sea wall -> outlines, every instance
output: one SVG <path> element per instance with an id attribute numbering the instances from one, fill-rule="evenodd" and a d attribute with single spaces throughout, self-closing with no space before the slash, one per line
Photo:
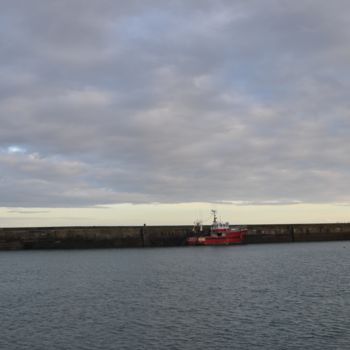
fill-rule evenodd
<path id="1" fill-rule="evenodd" d="M 62 227 L 0 228 L 0 250 L 35 249 L 66 249 L 83 248 L 144 247 L 177 246 L 185 245 L 187 236 L 192 235 L 192 226 L 124 226 L 98 227 Z M 350 224 L 295 224 L 291 225 L 248 225 L 248 233 L 244 242 L 248 244 L 265 243 L 298 242 L 319 241 L 350 240 Z M 204 231 L 208 232 L 209 227 L 204 225 Z"/>
<path id="2" fill-rule="evenodd" d="M 248 233 L 246 239 L 246 243 L 267 243 L 290 242 L 300 242 L 323 241 L 350 240 L 350 223 L 337 224 L 304 224 L 282 225 L 252 225 L 248 226 Z"/>
<path id="3" fill-rule="evenodd" d="M 105 227 L 98 226 L 94 227 L 42 227 L 20 228 L 0 228 L 0 250 L 33 249 L 67 249 L 82 248 L 145 247 L 168 246 L 180 246 L 185 244 L 186 238 L 191 231 L 192 226 L 155 226 L 151 227 L 141 226 L 113 226 Z"/>

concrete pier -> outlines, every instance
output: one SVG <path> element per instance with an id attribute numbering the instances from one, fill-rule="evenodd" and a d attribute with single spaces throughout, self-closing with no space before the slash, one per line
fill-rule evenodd
<path id="1" fill-rule="evenodd" d="M 35 249 L 63 249 L 96 248 L 149 247 L 172 246 L 180 246 L 185 245 L 187 236 L 192 235 L 192 226 L 115 226 L 103 227 L 97 226 L 95 227 L 39 227 L 17 228 L 0 228 L 0 250 Z M 299 242 L 344 240 L 350 240 L 350 223 L 338 224 L 328 224 L 258 225 L 248 225 L 248 232 L 245 243 L 249 244 L 264 243 Z M 209 226 L 204 226 L 204 231 L 209 231 Z"/>

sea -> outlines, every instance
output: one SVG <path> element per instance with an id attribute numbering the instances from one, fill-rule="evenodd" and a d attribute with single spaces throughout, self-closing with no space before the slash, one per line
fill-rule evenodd
<path id="1" fill-rule="evenodd" d="M 308 349 L 350 349 L 350 242 L 335 242 L 270 244 L 217 247 L 198 247 L 68 250 L 6 251 L 0 253 L 0 350 L 41 350 L 60 349 L 64 350 L 155 349 Z"/>

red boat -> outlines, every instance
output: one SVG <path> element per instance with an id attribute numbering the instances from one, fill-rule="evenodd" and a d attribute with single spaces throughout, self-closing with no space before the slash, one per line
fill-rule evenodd
<path id="1" fill-rule="evenodd" d="M 194 231 L 198 234 L 187 238 L 187 245 L 204 245 L 208 246 L 215 245 L 227 245 L 240 244 L 244 243 L 246 232 L 247 234 L 247 228 L 239 226 L 237 227 L 230 227 L 228 223 L 222 223 L 218 222 L 215 210 L 211 210 L 214 216 L 213 223 L 211 227 L 209 235 L 202 235 L 202 227 L 199 222 L 195 227 Z"/>

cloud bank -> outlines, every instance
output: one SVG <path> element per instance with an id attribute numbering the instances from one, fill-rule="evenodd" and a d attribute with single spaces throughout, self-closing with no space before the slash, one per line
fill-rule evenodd
<path id="1" fill-rule="evenodd" d="M 119 203 L 240 202 L 244 203 L 349 202 L 350 155 L 350 44 L 349 1 L 297 1 L 272 0 L 232 1 L 142 1 L 90 0 L 32 1 L 2 0 L 0 15 L 0 207 L 72 207 Z"/>

